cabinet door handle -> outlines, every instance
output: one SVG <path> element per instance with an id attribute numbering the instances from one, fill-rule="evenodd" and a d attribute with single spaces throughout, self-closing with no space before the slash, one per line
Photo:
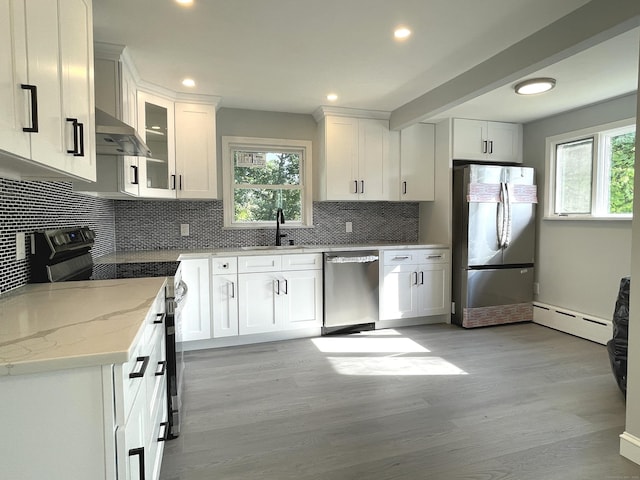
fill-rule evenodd
<path id="1" fill-rule="evenodd" d="M 489 142 L 489 153 L 492 154 L 493 152 L 493 141 L 489 141 L 488 144 Z"/>
<path id="2" fill-rule="evenodd" d="M 276 289 L 276 294 L 279 295 L 280 295 L 280 281 L 276 279 L 274 282 Z"/>
<path id="3" fill-rule="evenodd" d="M 157 439 L 158 442 L 163 442 L 168 440 L 169 434 L 169 421 L 160 423 L 160 427 L 162 432 L 163 432 Z"/>
<path id="4" fill-rule="evenodd" d="M 144 447 L 138 447 L 140 448 L 130 449 L 128 453 L 130 457 L 135 456 L 139 456 L 139 480 L 145 480 L 145 458 Z"/>
<path id="5" fill-rule="evenodd" d="M 73 137 L 73 149 L 71 150 L 67 149 L 67 153 L 75 156 L 79 154 L 79 150 L 78 127 L 78 118 L 71 118 L 69 117 L 65 120 L 72 123 Z"/>
<path id="6" fill-rule="evenodd" d="M 488 143 L 485 139 L 483 142 L 483 152 L 481 153 L 487 153 L 488 151 Z"/>
<path id="7" fill-rule="evenodd" d="M 288 283 L 287 279 L 284 279 L 284 290 L 283 290 L 285 295 L 288 295 Z"/>
<path id="8" fill-rule="evenodd" d="M 415 279 L 412 283 L 412 285 L 417 285 L 418 283 L 418 272 L 412 272 L 412 276 L 416 276 L 414 277 Z"/>
<path id="9" fill-rule="evenodd" d="M 403 194 L 406 195 L 407 193 L 407 182 L 405 181 L 403 181 Z"/>
<path id="10" fill-rule="evenodd" d="M 165 320 L 166 317 L 166 313 L 159 313 L 157 314 L 156 315 L 156 319 L 152 322 L 155 324 L 162 324 Z"/>
<path id="11" fill-rule="evenodd" d="M 158 362 L 158 367 L 160 367 L 160 369 L 157 369 L 155 373 L 155 376 L 161 376 L 165 375 L 167 366 L 167 361 L 165 360 Z"/>
<path id="12" fill-rule="evenodd" d="M 139 167 L 135 165 L 131 165 L 130 167 L 132 170 L 133 175 L 133 179 L 131 180 L 131 184 L 134 185 L 138 185 L 139 183 L 138 168 Z"/>
<path id="13" fill-rule="evenodd" d="M 171 175 L 171 190 L 176 190 L 176 175 Z"/>
<path id="14" fill-rule="evenodd" d="M 358 181 L 356 180 L 354 181 L 355 187 L 355 194 L 356 194 L 360 193 L 358 191 Z"/>
<path id="15" fill-rule="evenodd" d="M 21 88 L 24 90 L 29 90 L 31 98 L 31 120 L 32 124 L 31 127 L 27 127 L 23 128 L 23 132 L 27 132 L 36 133 L 39 131 L 38 112 L 37 90 L 37 86 L 28 84 L 21 84 Z"/>
<path id="16" fill-rule="evenodd" d="M 78 123 L 79 137 L 79 151 L 77 155 L 74 156 L 77 156 L 84 157 L 85 155 L 84 140 L 84 124 L 82 123 Z"/>
<path id="17" fill-rule="evenodd" d="M 363 194 L 365 193 L 365 189 L 364 184 L 365 186 L 365 181 L 363 180 L 360 181 L 361 185 L 361 192 L 359 193 Z"/>
<path id="18" fill-rule="evenodd" d="M 182 179 L 182 175 L 179 175 L 179 190 L 182 190 L 183 188 Z"/>
<path id="19" fill-rule="evenodd" d="M 420 271 L 420 285 L 424 285 L 424 271 Z"/>
<path id="20" fill-rule="evenodd" d="M 137 363 L 142 361 L 142 365 L 140 369 L 136 372 L 132 372 L 129 374 L 129 378 L 139 378 L 144 377 L 149 361 L 150 357 L 149 356 L 146 356 L 142 357 L 137 357 L 136 362 Z"/>
<path id="21" fill-rule="evenodd" d="M 235 298 L 235 282 L 230 282 L 231 287 L 231 291 L 230 298 Z"/>

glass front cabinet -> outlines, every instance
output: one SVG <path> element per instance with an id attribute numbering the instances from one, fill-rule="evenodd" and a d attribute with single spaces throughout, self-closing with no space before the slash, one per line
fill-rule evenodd
<path id="1" fill-rule="evenodd" d="M 141 197 L 162 198 L 176 198 L 176 190 L 180 187 L 176 184 L 177 180 L 175 168 L 175 121 L 174 102 L 145 92 L 138 91 L 138 119 L 137 132 L 142 136 L 152 153 L 152 157 L 138 159 L 139 175 L 139 189 Z"/>

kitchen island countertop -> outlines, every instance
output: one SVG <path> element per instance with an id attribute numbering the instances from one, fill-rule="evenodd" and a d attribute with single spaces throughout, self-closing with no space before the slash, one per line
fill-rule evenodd
<path id="1" fill-rule="evenodd" d="M 0 296 L 0 376 L 16 375 L 82 367 L 123 363 L 129 360 L 131 354 L 130 350 L 143 330 L 144 320 L 166 279 L 165 277 L 150 278 L 30 284 L 9 292 Z"/>
<path id="2" fill-rule="evenodd" d="M 343 244 L 321 245 L 311 245 L 259 246 L 231 247 L 200 249 L 141 250 L 137 251 L 120 251 L 101 256 L 95 259 L 95 264 L 132 263 L 159 262 L 168 262 L 212 256 L 266 255 L 277 254 L 316 253 L 352 250 L 384 250 L 436 248 L 451 248 L 445 244 L 435 244 L 415 243 L 409 244 L 387 243 L 379 244 Z"/>

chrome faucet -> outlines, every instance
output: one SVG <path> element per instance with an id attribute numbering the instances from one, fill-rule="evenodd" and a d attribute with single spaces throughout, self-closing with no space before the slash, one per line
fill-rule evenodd
<path id="1" fill-rule="evenodd" d="M 281 234 L 280 231 L 280 225 L 285 223 L 285 220 L 282 208 L 278 208 L 276 214 L 276 238 L 275 245 L 277 246 L 281 246 L 281 238 L 288 236 L 285 234 Z"/>

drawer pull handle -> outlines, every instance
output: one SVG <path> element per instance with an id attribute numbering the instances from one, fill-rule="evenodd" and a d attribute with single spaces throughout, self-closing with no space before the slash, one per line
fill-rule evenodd
<path id="1" fill-rule="evenodd" d="M 410 256 L 396 256 L 391 260 L 405 260 L 410 258 Z"/>
<path id="2" fill-rule="evenodd" d="M 155 376 L 161 376 L 165 375 L 167 366 L 167 361 L 166 360 L 162 361 L 159 361 L 157 366 L 161 368 L 155 372 Z"/>
<path id="3" fill-rule="evenodd" d="M 135 456 L 139 456 L 139 480 L 145 480 L 145 460 L 144 447 L 138 447 L 140 448 L 130 449 L 128 453 L 130 457 Z"/>
<path id="4" fill-rule="evenodd" d="M 162 434 L 157 438 L 158 443 L 159 442 L 163 442 L 168 440 L 169 434 L 169 421 L 160 423 L 160 426 Z"/>
<path id="5" fill-rule="evenodd" d="M 439 255 L 429 255 L 428 254 L 427 259 L 439 259 L 443 258 L 443 255 L 441 254 Z"/>
<path id="6" fill-rule="evenodd" d="M 153 324 L 160 324 L 164 323 L 166 317 L 166 313 L 158 313 L 157 315 L 156 313 L 156 318 L 153 322 Z"/>
<path id="7" fill-rule="evenodd" d="M 129 378 L 139 378 L 144 377 L 149 361 L 150 357 L 149 356 L 145 356 L 143 357 L 137 357 L 136 362 L 137 363 L 142 362 L 142 364 L 140 370 L 136 372 L 136 371 L 132 372 L 129 374 Z"/>

